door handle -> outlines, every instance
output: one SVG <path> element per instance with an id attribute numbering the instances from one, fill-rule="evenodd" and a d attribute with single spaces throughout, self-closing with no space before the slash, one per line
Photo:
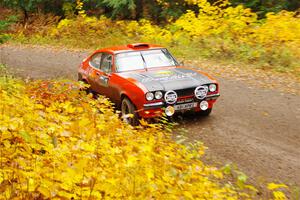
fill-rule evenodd
<path id="1" fill-rule="evenodd" d="M 99 77 L 100 83 L 102 85 L 106 87 L 108 87 L 109 77 L 104 75 L 103 75 Z"/>
<path id="2" fill-rule="evenodd" d="M 96 75 L 100 76 L 101 74 L 102 73 L 96 72 Z"/>
<path id="3" fill-rule="evenodd" d="M 102 76 L 99 77 L 100 80 L 104 80 L 105 81 L 109 79 L 107 76 L 102 75 Z"/>

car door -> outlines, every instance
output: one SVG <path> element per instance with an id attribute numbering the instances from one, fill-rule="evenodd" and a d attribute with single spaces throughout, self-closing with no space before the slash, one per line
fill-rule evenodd
<path id="1" fill-rule="evenodd" d="M 101 58 L 99 69 L 97 67 L 95 70 L 93 76 L 93 90 L 98 93 L 104 95 L 108 97 L 110 97 L 109 80 L 111 75 L 112 69 L 112 55 L 107 53 L 102 53 Z"/>
<path id="2" fill-rule="evenodd" d="M 88 81 L 91 87 L 91 89 L 95 91 L 96 87 L 96 80 L 98 76 L 97 74 L 99 74 L 100 66 L 102 55 L 102 53 L 95 53 L 91 58 L 89 62 L 88 79 Z"/>

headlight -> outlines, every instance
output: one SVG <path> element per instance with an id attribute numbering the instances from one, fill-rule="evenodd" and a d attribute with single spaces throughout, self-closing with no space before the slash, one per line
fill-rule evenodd
<path id="1" fill-rule="evenodd" d="M 163 95 L 161 91 L 157 91 L 156 93 L 155 91 L 155 99 L 161 99 Z"/>
<path id="2" fill-rule="evenodd" d="M 146 98 L 149 102 L 150 101 L 154 99 L 154 94 L 152 92 L 148 92 L 147 94 L 146 92 Z"/>
<path id="3" fill-rule="evenodd" d="M 209 90 L 210 92 L 214 92 L 218 89 L 217 88 L 216 84 L 210 84 L 209 86 Z"/>

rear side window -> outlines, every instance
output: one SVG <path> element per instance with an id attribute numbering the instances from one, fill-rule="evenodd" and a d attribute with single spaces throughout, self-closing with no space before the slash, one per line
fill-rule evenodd
<path id="1" fill-rule="evenodd" d="M 95 68 L 99 69 L 100 68 L 100 64 L 102 55 L 102 53 L 95 53 L 97 54 L 93 55 L 90 61 L 90 65 Z"/>

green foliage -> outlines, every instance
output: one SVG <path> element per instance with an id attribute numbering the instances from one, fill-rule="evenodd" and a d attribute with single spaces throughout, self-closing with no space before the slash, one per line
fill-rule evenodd
<path id="1" fill-rule="evenodd" d="M 15 15 L 11 15 L 9 16 L 5 19 L 4 20 L 0 20 L 0 44 L 1 44 L 7 41 L 12 37 L 8 34 L 7 33 L 9 30 L 10 26 L 18 21 L 18 17 Z"/>
<path id="2" fill-rule="evenodd" d="M 24 11 L 30 12 L 31 11 L 32 11 L 38 7 L 36 6 L 44 0 L 3 0 L 4 5 L 5 5 L 12 8 L 18 8 Z"/>
<path id="3" fill-rule="evenodd" d="M 10 25 L 17 22 L 18 20 L 18 16 L 14 15 L 12 15 L 8 16 L 5 20 L 0 20 L 0 33 L 8 30 Z"/>
<path id="4" fill-rule="evenodd" d="M 89 13 L 104 14 L 108 17 L 112 17 L 116 19 L 138 19 L 145 18 L 150 19 L 156 22 L 166 21 L 179 18 L 187 9 L 194 11 L 197 11 L 197 7 L 187 3 L 185 0 L 81 0 L 84 4 L 84 9 Z M 50 12 L 62 16 L 69 16 L 75 14 L 76 0 L 63 0 L 59 1 L 45 0 L 1 0 L 0 3 L 1 3 L 12 8 L 18 8 L 25 12 L 36 12 L 38 7 L 40 12 L 48 13 Z M 296 0 L 229 0 L 235 6 L 243 4 L 246 8 L 250 8 L 257 13 L 260 17 L 264 17 L 267 12 L 278 12 L 282 10 L 296 11 L 300 6 L 300 1 Z M 220 0 L 210 0 L 209 2 L 213 4 L 219 4 Z M 191 2 L 195 2 L 198 0 L 193 0 Z"/>
<path id="5" fill-rule="evenodd" d="M 11 35 L 7 34 L 4 34 L 0 33 L 0 44 L 4 43 L 10 40 L 11 39 Z"/>
<path id="6" fill-rule="evenodd" d="M 62 9 L 64 13 L 64 14 L 67 18 L 72 17 L 74 17 L 76 7 L 75 4 L 69 2 L 65 2 L 62 7 Z"/>
<path id="7" fill-rule="evenodd" d="M 106 7 L 112 8 L 113 12 L 112 11 L 112 16 L 115 17 L 119 14 L 124 13 L 128 13 L 130 16 L 130 14 L 136 7 L 135 1 L 133 0 L 102 0 L 102 4 L 108 6 Z"/>
<path id="8" fill-rule="evenodd" d="M 233 5 L 237 5 L 242 4 L 246 7 L 250 8 L 254 11 L 261 17 L 265 17 L 265 14 L 269 12 L 279 12 L 282 10 L 296 11 L 296 10 L 300 8 L 300 1 L 296 0 L 263 0 L 265 1 L 257 0 L 232 0 L 230 1 Z"/>

